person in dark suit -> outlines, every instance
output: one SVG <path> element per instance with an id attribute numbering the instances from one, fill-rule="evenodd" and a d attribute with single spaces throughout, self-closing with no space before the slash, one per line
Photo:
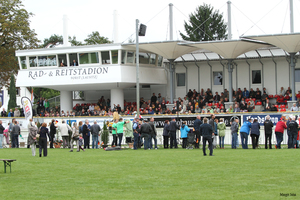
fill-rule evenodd
<path id="1" fill-rule="evenodd" d="M 200 129 L 200 133 L 203 137 L 203 154 L 204 156 L 208 155 L 206 153 L 206 142 L 207 140 L 209 144 L 208 146 L 210 150 L 210 156 L 213 156 L 213 152 L 212 137 L 214 135 L 212 126 L 206 122 L 208 122 L 208 119 L 206 118 L 203 119 L 203 124 L 201 125 L 199 131 Z"/>
<path id="2" fill-rule="evenodd" d="M 56 130 L 57 126 L 55 125 L 55 121 L 53 118 L 50 126 L 50 139 L 51 137 L 50 142 L 50 148 L 53 148 L 53 140 L 56 133 Z"/>
<path id="3" fill-rule="evenodd" d="M 47 124 L 45 123 L 43 123 L 40 129 L 39 146 L 39 157 L 41 157 L 42 153 L 43 150 L 43 156 L 46 157 L 47 155 L 47 135 L 50 141 L 51 139 L 51 138 L 48 131 Z"/>
<path id="4" fill-rule="evenodd" d="M 196 138 L 196 141 L 195 148 L 199 148 L 200 140 L 201 142 L 200 127 L 201 123 L 202 125 L 201 117 L 199 114 L 194 122 L 194 126 Z"/>
<path id="5" fill-rule="evenodd" d="M 78 62 L 76 60 L 72 60 L 74 61 L 69 65 L 72 66 L 78 66 Z"/>
<path id="6" fill-rule="evenodd" d="M 85 120 L 85 123 L 82 127 L 83 136 L 84 140 L 84 149 L 88 148 L 88 149 L 90 148 L 89 144 L 90 138 L 90 129 L 91 125 L 90 127 L 89 122 L 88 120 Z"/>
<path id="7" fill-rule="evenodd" d="M 268 141 L 269 139 L 269 149 L 272 149 L 272 142 L 271 144 L 272 140 L 271 142 L 272 136 L 272 132 L 273 124 L 271 120 L 270 122 L 270 116 L 268 115 L 267 114 L 266 119 L 264 123 L 265 137 L 265 149 L 267 149 L 268 147 Z"/>
<path id="8" fill-rule="evenodd" d="M 170 148 L 173 148 L 173 145 L 175 148 L 179 148 L 177 146 L 176 134 L 176 130 L 179 130 L 180 127 L 176 124 L 176 119 L 173 117 L 171 122 L 170 123 L 168 127 L 168 131 L 170 132 Z"/>

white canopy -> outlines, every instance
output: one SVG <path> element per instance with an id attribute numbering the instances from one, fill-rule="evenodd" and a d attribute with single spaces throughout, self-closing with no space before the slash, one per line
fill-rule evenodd
<path id="1" fill-rule="evenodd" d="M 249 36 L 241 37 L 243 38 L 247 38 L 259 41 L 263 41 L 278 47 L 284 50 L 289 53 L 295 53 L 300 51 L 300 33 L 292 33 L 290 34 L 283 34 L 265 35 Z"/>

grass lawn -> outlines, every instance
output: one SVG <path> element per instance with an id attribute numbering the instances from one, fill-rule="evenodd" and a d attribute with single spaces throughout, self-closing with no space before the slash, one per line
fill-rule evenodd
<path id="1" fill-rule="evenodd" d="M 0 199 L 98 199 L 102 198 L 109 199 L 217 199 L 274 199 L 287 198 L 279 194 L 293 193 L 297 196 L 289 196 L 288 199 L 300 199 L 300 182 L 299 149 L 274 149 L 270 150 L 260 149 L 253 150 L 233 149 L 218 149 L 214 151 L 215 157 L 203 156 L 202 150 L 171 149 L 145 150 L 139 150 L 105 151 L 101 149 L 95 150 L 91 149 L 84 152 L 71 152 L 67 149 L 48 149 L 48 157 L 31 157 L 31 149 L 0 149 L 0 159 L 18 159 L 12 163 L 12 173 L 5 173 L 1 162 L 0 175 Z"/>

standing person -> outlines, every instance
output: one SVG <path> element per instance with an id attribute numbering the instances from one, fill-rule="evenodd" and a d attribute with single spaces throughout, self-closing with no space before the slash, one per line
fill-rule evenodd
<path id="1" fill-rule="evenodd" d="M 85 151 L 83 147 L 82 147 L 84 143 L 83 140 L 82 134 L 79 134 L 79 141 L 78 139 L 79 150 L 77 151 L 80 151 L 80 149 L 84 151 Z"/>
<path id="2" fill-rule="evenodd" d="M 169 120 L 165 120 L 163 131 L 163 137 L 164 149 L 168 149 L 169 147 L 168 148 L 169 140 L 169 130 L 168 132 L 169 127 L 168 129 L 169 124 Z"/>
<path id="3" fill-rule="evenodd" d="M 232 149 L 236 149 L 237 134 L 239 127 L 239 123 L 238 125 L 239 119 L 234 119 L 232 123 L 231 124 L 231 128 L 232 142 L 232 146 L 231 144 Z"/>
<path id="4" fill-rule="evenodd" d="M 199 131 L 200 129 L 200 134 L 202 135 L 203 139 L 203 154 L 204 156 L 208 155 L 206 153 L 206 141 L 208 141 L 208 146 L 210 150 L 210 156 L 213 156 L 213 152 L 212 137 L 214 133 L 213 134 L 213 129 L 211 125 L 209 124 L 208 123 L 208 119 L 206 118 L 203 119 L 203 124 L 201 125 Z"/>
<path id="5" fill-rule="evenodd" d="M 144 138 L 144 150 L 151 149 L 148 147 L 149 141 L 148 143 L 149 139 L 149 136 L 152 131 L 152 129 L 150 125 L 149 124 L 147 119 L 144 119 L 144 123 L 141 126 L 140 130 L 141 138 Z"/>
<path id="6" fill-rule="evenodd" d="M 50 127 L 50 148 L 53 148 L 53 142 L 56 132 L 57 125 L 56 127 L 55 122 L 55 121 L 56 120 L 52 119 Z"/>
<path id="7" fill-rule="evenodd" d="M 35 156 L 36 154 L 36 137 L 38 130 L 38 128 L 36 127 L 34 122 L 32 120 L 29 124 L 28 128 L 29 130 L 28 139 L 28 143 L 31 147 L 32 152 L 32 156 Z"/>
<path id="8" fill-rule="evenodd" d="M 210 117 L 209 123 L 212 127 L 214 135 L 213 133 L 212 138 L 212 139 L 213 149 L 216 144 L 215 126 L 214 124 L 215 116 L 214 114 L 213 114 L 211 114 L 211 119 Z"/>
<path id="9" fill-rule="evenodd" d="M 215 139 L 213 141 L 213 148 L 216 149 L 217 145 L 218 130 L 217 126 L 218 124 L 218 119 L 215 118 L 214 123 L 214 128 L 213 126 L 214 132 L 214 137 Z"/>
<path id="10" fill-rule="evenodd" d="M 248 149 L 248 138 L 250 131 L 250 130 L 252 126 L 252 119 L 250 118 L 248 118 L 248 120 L 244 122 L 241 128 L 240 129 L 240 134 L 242 146 L 243 149 Z"/>
<path id="11" fill-rule="evenodd" d="M 287 129 L 287 125 L 285 123 L 283 118 L 280 118 L 280 121 L 278 121 L 275 128 L 275 132 L 277 143 L 275 146 L 275 149 L 281 149 L 281 143 L 283 140 L 283 135 L 284 129 Z"/>
<path id="12" fill-rule="evenodd" d="M 0 119 L 0 149 L 4 148 L 3 147 L 2 143 L 3 145 L 3 134 L 5 129 L 2 124 L 2 122 Z"/>
<path id="13" fill-rule="evenodd" d="M 201 123 L 202 125 L 201 117 L 199 114 L 196 118 L 196 120 L 194 122 L 194 126 L 196 138 L 196 141 L 195 148 L 199 148 L 199 145 L 201 141 L 200 129 L 199 131 L 200 127 Z"/>
<path id="14" fill-rule="evenodd" d="M 69 138 L 69 134 L 68 132 L 69 130 L 72 131 L 71 127 L 67 124 L 66 124 L 65 120 L 62 120 L 62 124 L 59 127 L 60 131 L 63 141 L 63 148 L 66 148 L 66 145 L 68 148 L 70 143 Z M 49 136 L 49 140 L 51 140 L 50 138 Z"/>
<path id="15" fill-rule="evenodd" d="M 173 117 L 171 122 L 170 123 L 168 127 L 168 129 L 170 133 L 170 148 L 172 149 L 174 145 L 175 148 L 179 148 L 177 146 L 176 131 L 178 129 L 179 131 L 179 127 L 176 123 L 176 121 L 175 117 Z"/>
<path id="16" fill-rule="evenodd" d="M 269 142 L 269 149 L 272 149 L 272 132 L 273 124 L 271 120 L 270 121 L 270 116 L 268 115 L 267 114 L 266 119 L 264 123 L 265 139 L 265 149 L 268 149 L 268 140 Z"/>
<path id="17" fill-rule="evenodd" d="M 295 116 L 292 116 L 291 119 L 290 124 L 289 122 L 288 128 L 290 131 L 291 139 L 290 137 L 289 143 L 290 141 L 289 148 L 295 148 L 297 143 L 297 138 L 299 127 L 298 123 L 295 120 Z"/>
<path id="18" fill-rule="evenodd" d="M 8 129 L 10 140 L 11 147 L 12 147 L 13 139 L 12 129 L 14 125 L 15 118 L 13 118 L 12 121 L 13 122 L 9 124 L 9 129 Z"/>
<path id="19" fill-rule="evenodd" d="M 252 148 L 254 149 L 258 148 L 258 144 L 260 133 L 260 124 L 259 124 L 257 119 L 254 119 L 253 123 L 251 127 L 251 133 L 250 135 L 252 139 Z"/>
<path id="20" fill-rule="evenodd" d="M 181 133 L 181 137 L 183 140 L 182 148 L 186 148 L 187 146 L 187 137 L 188 133 L 190 130 L 186 124 L 188 123 L 185 121 L 184 121 L 182 126 L 181 127 L 180 131 Z"/>
<path id="21" fill-rule="evenodd" d="M 136 150 L 137 150 L 138 141 L 139 137 L 139 122 L 138 118 L 134 118 L 133 124 L 133 128 L 132 126 L 133 130 L 134 142 L 133 149 Z"/>
<path id="22" fill-rule="evenodd" d="M 122 147 L 121 146 L 123 135 L 123 131 L 124 123 L 128 123 L 128 121 L 124 122 L 122 117 L 121 119 L 120 117 L 118 124 L 117 122 L 117 133 L 119 140 L 118 146 Z"/>
<path id="23" fill-rule="evenodd" d="M 124 124 L 124 130 L 125 128 L 124 133 L 126 141 L 127 144 L 132 142 L 133 132 L 133 126 L 131 121 L 129 120 L 128 119 L 127 123 Z"/>
<path id="24" fill-rule="evenodd" d="M 79 151 L 79 129 L 76 122 L 73 123 L 72 131 L 71 142 L 70 141 L 71 148 L 70 152 L 73 152 L 73 146 L 74 142 L 76 142 L 77 150 L 78 153 Z"/>
<path id="25" fill-rule="evenodd" d="M 40 129 L 39 135 L 40 133 L 39 142 L 39 157 L 41 157 L 42 153 L 43 150 L 43 156 L 46 157 L 47 155 L 47 135 L 50 141 L 50 136 L 48 131 L 47 124 L 45 123 L 43 123 Z"/>
<path id="26" fill-rule="evenodd" d="M 286 122 L 287 128 L 287 132 L 288 138 L 287 142 L 288 148 L 292 148 L 292 137 L 290 129 L 287 127 L 289 127 L 289 123 L 290 123 L 292 119 L 291 120 L 291 115 Z"/>
<path id="27" fill-rule="evenodd" d="M 117 127 L 118 119 L 115 119 L 113 124 L 112 127 L 112 137 L 113 135 L 112 147 L 118 146 L 117 145 Z"/>
<path id="28" fill-rule="evenodd" d="M 152 149 L 153 149 L 152 140 L 152 139 L 154 140 L 155 148 L 156 149 L 158 149 L 157 144 L 157 134 L 156 125 L 154 123 L 154 119 L 152 116 L 150 119 L 149 125 L 151 126 L 152 130 L 152 131 L 149 138 L 149 148 Z"/>
<path id="29" fill-rule="evenodd" d="M 94 146 L 97 150 L 98 148 L 98 136 L 100 136 L 99 131 L 100 133 L 101 129 L 99 125 L 98 126 L 97 121 L 94 121 L 94 124 L 92 125 L 90 129 L 91 129 L 92 139 L 92 147 L 94 150 Z"/>
<path id="30" fill-rule="evenodd" d="M 12 144 L 12 148 L 19 148 L 19 143 L 18 138 L 21 133 L 20 126 L 19 126 L 17 121 L 15 120 L 14 119 L 14 124 L 12 128 L 12 135 L 13 139 Z"/>
<path id="31" fill-rule="evenodd" d="M 85 123 L 82 127 L 83 138 L 84 140 L 84 149 L 88 148 L 89 150 L 90 146 L 89 147 L 90 139 L 90 129 L 91 125 L 90 127 L 89 122 L 86 118 Z"/>
<path id="32" fill-rule="evenodd" d="M 222 117 L 220 120 L 220 123 L 217 124 L 217 127 L 219 131 L 219 143 L 220 149 L 224 149 L 224 141 L 225 137 L 226 123 L 225 125 L 224 120 Z"/>

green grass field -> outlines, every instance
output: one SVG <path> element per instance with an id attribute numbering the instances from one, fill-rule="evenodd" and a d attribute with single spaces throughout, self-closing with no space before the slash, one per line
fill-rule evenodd
<path id="1" fill-rule="evenodd" d="M 299 149 L 267 150 L 263 149 L 247 150 L 218 149 L 214 151 L 215 157 L 203 156 L 202 150 L 171 149 L 145 150 L 139 150 L 135 151 L 130 149 L 119 151 L 89 150 L 70 153 L 68 149 L 48 149 L 48 157 L 31 157 L 31 149 L 0 149 L 0 159 L 18 159 L 12 165 L 12 173 L 5 173 L 1 162 L 0 175 L 1 186 L 0 199 L 96 199 L 102 198 L 109 199 L 241 199 L 274 199 L 287 198 L 279 194 L 293 193 L 297 196 L 289 196 L 288 199 L 300 199 L 300 182 Z"/>

